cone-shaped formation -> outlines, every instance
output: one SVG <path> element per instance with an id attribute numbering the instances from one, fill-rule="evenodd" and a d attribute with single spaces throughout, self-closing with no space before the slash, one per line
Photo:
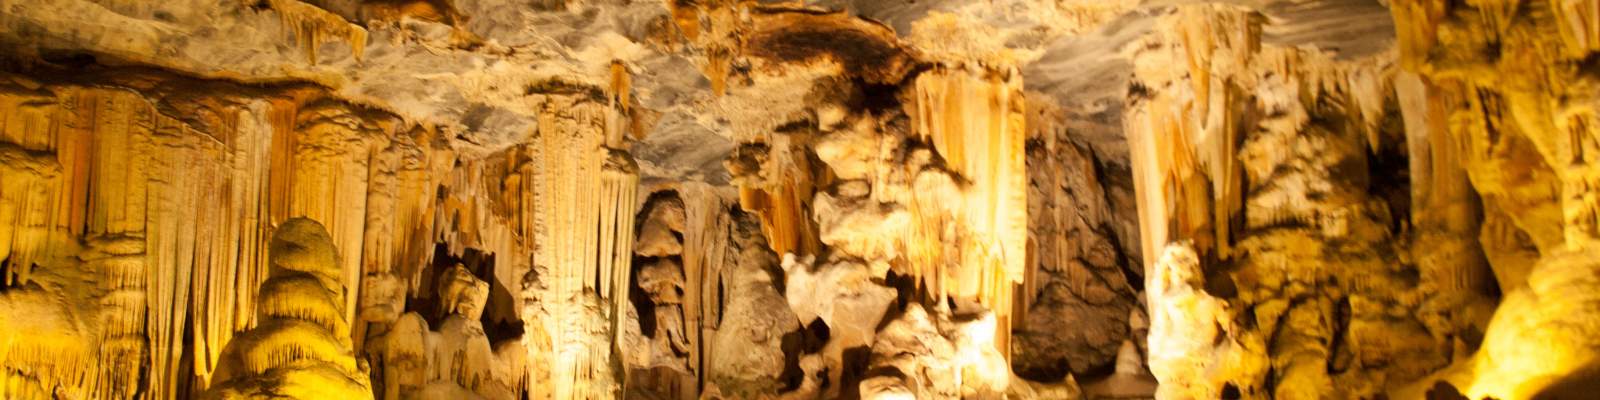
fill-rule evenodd
<path id="1" fill-rule="evenodd" d="M 1600 379 L 1595 273 L 1600 227 L 1600 0 L 1296 0 L 1143 2 L 1132 0 L 875 1 L 279 0 L 254 1 L 0 0 L 0 399 L 348 398 L 417 399 L 931 399 L 1214 398 L 1585 398 Z"/>
<path id="2" fill-rule="evenodd" d="M 257 310 L 258 326 L 239 335 L 223 350 L 216 376 L 217 385 L 209 391 L 207 397 L 221 399 L 255 399 L 278 398 L 303 399 L 372 399 L 372 392 L 365 371 L 359 370 L 349 336 L 349 324 L 343 312 L 343 296 L 345 289 L 340 278 L 337 252 L 331 238 L 321 224 L 304 217 L 286 220 L 273 234 L 268 253 L 270 277 L 262 284 Z"/>

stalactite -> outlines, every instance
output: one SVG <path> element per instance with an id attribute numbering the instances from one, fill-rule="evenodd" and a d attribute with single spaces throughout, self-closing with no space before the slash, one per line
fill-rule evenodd
<path id="1" fill-rule="evenodd" d="M 812 203 L 820 178 L 814 176 L 808 145 L 803 135 L 774 134 L 767 142 L 755 142 L 743 145 L 730 157 L 726 164 L 739 188 L 739 202 L 742 209 L 762 215 L 763 228 L 771 247 L 778 254 L 816 255 L 821 246 L 812 213 Z"/>
<path id="2" fill-rule="evenodd" d="M 1235 146 L 1250 117 L 1242 114 L 1244 97 L 1233 81 L 1248 79 L 1237 75 L 1237 68 L 1248 65 L 1260 50 L 1260 27 L 1255 15 L 1248 13 L 1214 13 L 1205 7 L 1181 8 L 1172 28 L 1175 44 L 1173 57 L 1183 59 L 1186 70 L 1174 70 L 1161 65 L 1139 66 L 1142 80 L 1167 83 L 1175 78 L 1153 74 L 1187 72 L 1192 98 L 1175 98 L 1159 93 L 1148 99 L 1133 97 L 1133 101 L 1149 101 L 1149 107 L 1136 107 L 1129 113 L 1142 113 L 1140 117 L 1123 119 L 1143 126 L 1127 126 L 1136 186 L 1143 200 L 1138 203 L 1144 241 L 1141 254 L 1154 254 L 1169 241 L 1181 238 L 1193 239 L 1198 251 L 1225 255 L 1229 253 L 1231 221 L 1243 207 L 1240 188 L 1242 170 L 1237 160 Z M 1217 55 L 1233 58 L 1225 60 L 1212 60 Z M 1155 262 L 1146 257 L 1146 270 Z"/>
<path id="3" fill-rule="evenodd" d="M 1590 275 L 1593 266 L 1580 262 L 1600 238 L 1596 177 L 1600 176 L 1595 131 L 1593 77 L 1583 71 L 1600 47 L 1600 6 L 1592 1 L 1571 1 L 1446 4 L 1400 0 L 1393 10 L 1398 31 L 1409 34 L 1400 36 L 1400 54 L 1408 75 L 1403 108 L 1408 128 L 1421 127 L 1412 140 L 1431 157 L 1413 165 L 1428 174 L 1419 219 L 1427 217 L 1445 229 L 1476 231 L 1505 298 L 1486 323 L 1483 344 L 1470 358 L 1457 357 L 1455 366 L 1418 383 L 1425 386 L 1444 379 L 1469 397 L 1515 398 L 1570 395 L 1540 392 L 1560 389 L 1556 375 L 1579 380 L 1590 362 L 1551 356 L 1532 363 L 1518 354 L 1556 354 L 1589 357 L 1592 340 L 1572 336 L 1563 328 L 1580 318 L 1577 304 L 1592 301 L 1582 294 L 1554 295 L 1592 283 L 1568 274 Z M 1458 207 L 1441 207 L 1464 194 L 1482 196 L 1482 208 L 1464 212 Z M 1473 285 L 1487 277 L 1465 277 L 1463 284 Z M 1481 227 L 1463 220 L 1484 219 Z"/>
<path id="4" fill-rule="evenodd" d="M 194 165 L 195 170 L 206 170 L 218 163 L 226 166 L 215 172 L 218 187 L 204 189 L 203 195 L 214 196 L 199 203 L 216 205 L 215 209 L 203 209 L 203 213 L 212 213 L 213 220 L 192 222 L 208 224 L 200 227 L 212 231 L 196 234 L 197 249 L 204 248 L 207 252 L 201 267 L 195 270 L 190 296 L 196 318 L 192 318 L 194 372 L 200 380 L 197 386 L 203 388 L 209 386 L 209 377 L 221 355 L 222 347 L 231 340 L 234 333 L 247 327 L 251 313 L 239 307 L 252 298 L 260 278 L 256 272 L 265 268 L 264 245 L 266 239 L 260 229 L 250 221 L 265 221 L 266 209 L 260 201 L 265 188 L 272 130 L 266 119 L 266 103 L 259 102 L 240 109 L 222 110 L 228 126 L 235 129 L 226 135 L 232 143 L 231 149 L 224 149 L 214 165 Z"/>
<path id="5" fill-rule="evenodd" d="M 330 100 L 320 100 L 296 111 L 292 152 L 290 181 L 287 213 L 276 218 L 304 216 L 326 224 L 340 249 L 350 249 L 351 253 L 340 255 L 344 282 L 354 286 L 363 273 L 362 259 L 354 249 L 362 249 L 366 227 L 371 157 L 386 140 L 388 127 L 377 124 L 390 122 L 367 117 L 343 104 Z M 346 293 L 347 319 L 354 319 L 357 296 L 356 290 Z"/>
<path id="6" fill-rule="evenodd" d="M 620 60 L 613 60 L 610 65 L 609 70 L 609 91 L 612 95 L 613 102 L 612 106 L 620 109 L 622 114 L 626 115 L 630 113 L 632 109 L 632 77 L 625 63 Z"/>
<path id="7" fill-rule="evenodd" d="M 190 293 L 196 271 L 209 271 L 215 260 L 211 259 L 217 227 L 222 225 L 220 199 L 211 197 L 221 192 L 216 170 L 208 167 L 218 164 L 219 143 L 189 130 L 187 126 L 159 115 L 152 108 L 150 114 L 154 124 L 148 148 L 133 147 L 147 158 L 137 162 L 148 163 L 148 200 L 144 232 L 147 244 L 147 299 L 149 319 L 147 323 L 152 361 L 149 389 L 151 395 L 157 397 L 174 397 L 179 390 L 180 364 L 186 346 L 184 342 L 185 320 L 189 313 Z M 197 204 L 214 205 L 196 210 L 190 209 Z"/>
<path id="8" fill-rule="evenodd" d="M 325 43 L 334 38 L 343 39 L 350 46 L 353 57 L 358 61 L 362 60 L 368 33 L 364 28 L 346 21 L 343 17 L 299 0 L 269 0 L 270 8 L 279 15 L 282 28 L 292 33 L 293 40 L 301 46 L 310 63 L 314 65 L 318 63 L 318 49 Z"/>
<path id="9" fill-rule="evenodd" d="M 707 370 L 714 367 L 706 358 L 716 350 L 716 344 L 711 340 L 721 325 L 723 300 L 722 293 L 725 258 L 729 250 L 728 234 L 731 222 L 728 214 L 729 204 L 713 187 L 703 184 L 685 183 L 676 189 L 685 202 L 684 251 L 682 258 L 682 265 L 686 275 L 687 289 L 683 305 L 691 349 L 689 363 L 703 385 L 707 375 Z"/>
<path id="10" fill-rule="evenodd" d="M 620 333 L 619 324 L 627 303 L 626 296 L 632 259 L 633 219 L 638 181 L 637 167 L 622 147 L 621 127 L 610 124 L 615 109 L 587 102 L 561 103 L 552 101 L 541 107 L 538 146 L 531 146 L 530 162 L 520 168 L 521 201 L 517 218 L 519 231 L 533 238 L 533 270 L 539 272 L 541 288 L 528 288 L 538 300 L 537 309 L 523 312 L 524 324 L 540 324 L 550 337 L 554 359 L 551 382 L 529 382 L 550 387 L 529 391 L 551 393 L 557 398 L 601 398 L 615 395 L 617 389 L 612 370 L 612 345 Z M 539 359 L 535 347 L 529 346 L 529 360 Z"/>
<path id="11" fill-rule="evenodd" d="M 1009 337 L 1014 286 L 1022 282 L 1026 267 L 1027 217 L 1025 158 L 1025 114 L 1020 73 L 1014 70 L 967 70 L 944 68 L 918 75 L 914 84 L 915 101 L 909 106 L 915 135 L 931 143 L 944 164 L 963 181 L 959 206 L 946 205 L 944 210 L 913 207 L 913 234 L 907 246 L 913 275 L 922 281 L 921 285 L 939 298 L 947 296 L 975 299 L 996 313 L 999 323 L 996 343 L 1003 353 L 1009 353 Z M 945 231 L 953 223 L 961 242 L 951 249 L 942 237 L 915 234 Z M 920 190 L 912 191 L 913 205 L 924 202 L 917 199 Z"/>

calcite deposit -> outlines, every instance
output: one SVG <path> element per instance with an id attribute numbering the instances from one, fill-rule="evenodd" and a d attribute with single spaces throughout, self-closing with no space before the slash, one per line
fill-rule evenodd
<path id="1" fill-rule="evenodd" d="M 265 0 L 0 0 L 0 399 L 674 399 L 1582 399 L 1600 392 L 1600 58 L 1600 0 L 989 0 Z"/>

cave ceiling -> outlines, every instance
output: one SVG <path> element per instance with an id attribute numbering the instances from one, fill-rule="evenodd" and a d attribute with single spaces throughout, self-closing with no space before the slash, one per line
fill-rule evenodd
<path id="1" fill-rule="evenodd" d="M 0 399 L 1214 399 L 1504 399 L 1591 398 L 1600 374 L 1600 0 L 0 0 Z"/>
<path id="2" fill-rule="evenodd" d="M 393 14 L 367 13 L 356 0 L 309 1 L 366 28 L 358 50 L 347 33 L 318 27 L 337 22 L 294 22 L 272 9 L 274 3 L 183 1 L 118 3 L 71 0 L 13 1 L 0 21 L 9 29 L 2 39 L 21 54 L 36 52 L 47 62 L 71 64 L 74 56 L 91 56 L 99 64 L 149 66 L 193 76 L 251 83 L 308 82 L 329 87 L 342 99 L 393 112 L 414 123 L 435 125 L 460 132 L 455 145 L 467 153 L 488 154 L 524 140 L 538 125 L 527 104 L 553 87 L 606 83 L 613 59 L 626 63 L 637 101 L 652 117 L 636 151 L 646 179 L 686 179 L 726 185 L 728 176 L 719 163 L 734 148 L 734 120 L 752 112 L 737 93 L 725 99 L 710 90 L 711 81 L 697 70 L 706 54 L 675 37 L 669 6 L 651 1 L 472 0 L 414 6 L 420 15 L 397 18 Z M 1164 14 L 1186 1 L 1055 1 L 863 0 L 757 3 L 821 13 L 837 12 L 891 29 L 894 37 L 837 38 L 815 45 L 818 51 L 854 52 L 853 40 L 905 46 L 913 24 L 935 13 L 950 13 L 984 32 L 967 39 L 981 46 L 999 46 L 1018 51 L 1027 90 L 1054 100 L 1071 115 L 1067 128 L 1110 162 L 1125 164 L 1119 113 L 1128 78 L 1132 46 Z M 1342 57 L 1357 58 L 1392 49 L 1394 34 L 1388 10 L 1372 0 L 1229 2 L 1261 11 L 1265 42 L 1289 46 L 1314 46 Z M 886 66 L 864 61 L 846 69 L 875 70 Z"/>

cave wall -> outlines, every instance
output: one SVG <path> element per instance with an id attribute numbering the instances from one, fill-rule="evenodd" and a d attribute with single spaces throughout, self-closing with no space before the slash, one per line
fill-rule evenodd
<path id="1" fill-rule="evenodd" d="M 1475 4 L 1415 2 L 1391 4 L 1399 40 L 1396 51 L 1357 59 L 1333 59 L 1314 50 L 1262 43 L 1263 18 L 1247 9 L 1227 6 L 1179 7 L 1164 37 L 1141 50 L 1125 119 L 1138 191 L 1144 247 L 1146 282 L 1151 317 L 1150 368 L 1172 396 L 1214 397 L 1224 393 L 1277 398 L 1421 396 L 1442 385 L 1472 398 L 1528 398 L 1576 394 L 1592 366 L 1592 341 L 1567 333 L 1587 330 L 1586 296 L 1547 297 L 1543 294 L 1587 287 L 1592 268 L 1572 257 L 1589 249 L 1586 175 L 1594 163 L 1584 158 L 1588 94 L 1562 94 L 1563 88 L 1584 87 L 1585 29 L 1592 7 L 1569 2 Z"/>
<path id="2" fill-rule="evenodd" d="M 275 1 L 221 4 L 47 0 L 1 3 L 0 108 L 0 379 L 0 398 L 729 398 L 1423 398 L 1448 389 L 1475 399 L 1588 394 L 1597 373 L 1600 135 L 1593 132 L 1600 5 L 1592 1 L 1163 3 L 1002 1 L 982 4 L 704 1 L 626 2 Z M 1393 27 L 1392 45 L 1308 34 L 1376 15 Z"/>
<path id="3" fill-rule="evenodd" d="M 114 70 L 82 80 L 45 83 L 17 75 L 8 75 L 7 152 L 24 163 L 7 163 L 7 195 L 7 270 L 20 315 L 61 313 L 62 307 L 103 316 L 61 323 L 64 340 L 16 341 L 5 354 L 19 390 L 84 390 L 93 398 L 141 393 L 164 398 L 206 389 L 232 336 L 257 325 L 258 290 L 268 277 L 267 237 L 289 218 L 304 217 L 324 224 L 337 251 L 338 317 L 353 324 L 336 335 L 355 344 L 379 377 L 439 372 L 387 388 L 391 399 L 406 390 L 453 384 L 495 398 L 514 398 L 531 390 L 578 398 L 562 390 L 591 390 L 590 380 L 610 381 L 611 335 L 627 291 L 637 179 L 625 151 L 604 146 L 621 135 L 605 123 L 616 108 L 588 97 L 551 96 L 543 146 L 519 146 L 479 160 L 460 161 L 435 129 L 406 123 L 390 114 L 337 101 L 319 89 L 299 86 L 256 88 L 151 73 Z M 437 310 L 456 309 L 455 303 L 475 303 L 465 322 L 510 322 L 535 336 L 495 348 L 505 362 L 485 362 L 477 372 L 444 366 L 455 354 L 428 355 L 430 349 L 459 344 L 453 335 L 426 340 L 426 325 L 407 301 L 441 297 Z M 473 276 L 483 300 L 452 300 L 451 276 L 424 276 L 435 257 L 465 255 L 470 251 L 499 255 Z M 536 364 L 540 368 L 573 374 L 561 380 L 529 380 L 521 372 L 527 359 L 572 362 L 566 367 Z M 54 361 L 63 344 L 91 349 L 82 365 Z M 485 316 L 489 281 L 506 293 Z M 127 364 L 93 362 L 99 353 Z M 570 355 L 551 357 L 557 347 Z M 71 303 L 55 301 L 64 292 Z"/>

